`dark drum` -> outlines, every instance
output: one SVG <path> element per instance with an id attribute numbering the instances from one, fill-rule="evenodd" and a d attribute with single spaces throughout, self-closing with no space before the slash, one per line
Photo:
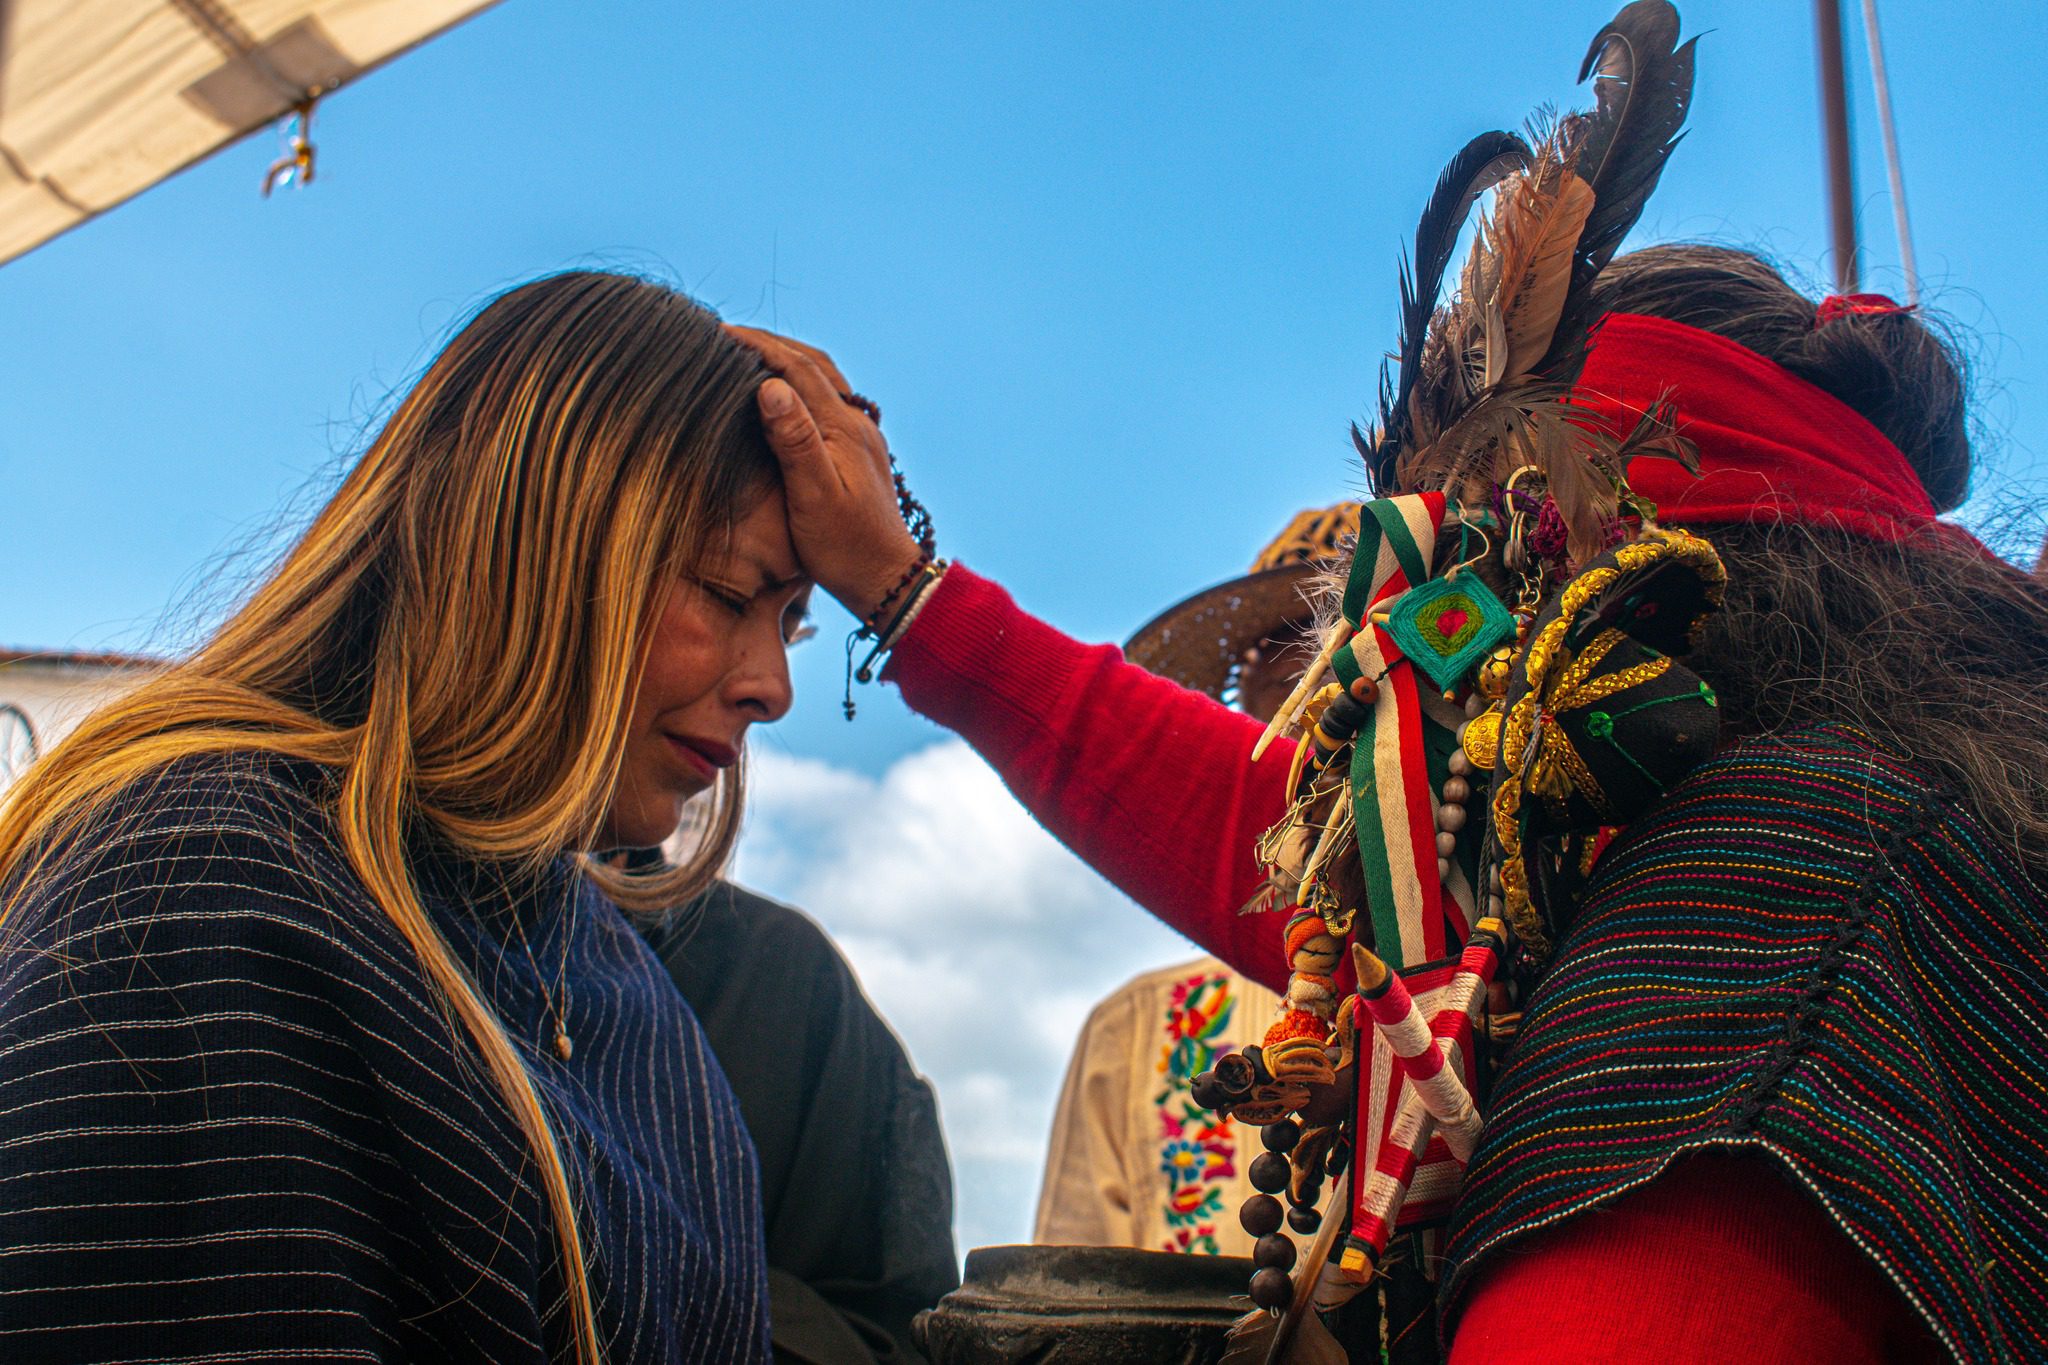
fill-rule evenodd
<path id="1" fill-rule="evenodd" d="M 973 1250 L 967 1255 L 964 1284 L 916 1320 L 913 1333 L 932 1365 L 1123 1365 L 1155 1361 L 1163 1365 L 1211 1365 L 1220 1358 L 1229 1325 L 1251 1309 L 1244 1290 L 1254 1268 L 1248 1259 L 1094 1247 L 1000 1246 Z"/>

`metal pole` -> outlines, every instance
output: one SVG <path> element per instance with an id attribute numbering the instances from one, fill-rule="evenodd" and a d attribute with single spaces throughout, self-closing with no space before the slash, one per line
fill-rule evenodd
<path id="1" fill-rule="evenodd" d="M 1848 111 L 1845 86 L 1842 25 L 1839 0 L 1814 0 L 1821 106 L 1826 161 L 1829 216 L 1837 293 L 1849 294 L 1857 291 L 1858 267 L 1856 211 Z"/>
<path id="2" fill-rule="evenodd" d="M 1862 0 L 1864 27 L 1887 164 L 1887 170 L 1908 304 L 1917 305 L 1919 301 L 1919 280 L 1909 218 L 1893 111 L 1875 0 Z"/>

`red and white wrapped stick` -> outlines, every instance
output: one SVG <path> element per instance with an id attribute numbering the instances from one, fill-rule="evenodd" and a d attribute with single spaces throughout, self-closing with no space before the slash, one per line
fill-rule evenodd
<path id="1" fill-rule="evenodd" d="M 1394 1225 L 1423 1151 L 1437 1130 L 1437 1121 L 1423 1104 L 1414 1085 L 1407 1088 L 1386 1140 L 1380 1147 L 1374 1169 L 1367 1175 L 1354 1204 L 1351 1233 L 1340 1261 L 1340 1273 L 1357 1284 L 1369 1279 L 1393 1232 Z"/>
<path id="2" fill-rule="evenodd" d="M 1360 1004 L 1381 1036 L 1386 1039 L 1413 1090 L 1440 1126 L 1447 1146 L 1460 1162 L 1468 1161 L 1481 1129 L 1481 1119 L 1468 1089 L 1448 1062 L 1448 1049 L 1436 1036 L 1403 982 L 1383 961 L 1361 944 L 1352 944 Z"/>
<path id="3" fill-rule="evenodd" d="M 1458 1013 L 1475 1022 L 1501 965 L 1506 929 L 1504 920 L 1490 916 L 1480 920 L 1475 926 L 1462 951 L 1458 975 L 1446 995 L 1446 1002 L 1439 1019 Z"/>
<path id="4" fill-rule="evenodd" d="M 1442 1121 L 1425 1099 L 1426 1092 L 1411 1071 L 1403 1071 L 1410 1083 L 1403 1089 L 1400 1106 L 1370 1173 L 1364 1175 L 1354 1207 L 1352 1232 L 1338 1265 L 1339 1273 L 1354 1285 L 1368 1279 L 1391 1237 L 1422 1156 Z M 1435 1029 L 1423 1026 L 1438 1067 L 1433 1074 L 1447 1075 L 1470 1107 L 1470 1097 L 1450 1064 L 1451 1033 L 1459 1020 L 1474 1021 L 1499 968 L 1503 926 L 1495 919 L 1482 920 L 1462 954 L 1458 973 L 1444 991 Z M 1354 945 L 1354 953 L 1377 963 L 1406 1003 L 1402 1018 L 1420 1018 L 1419 1008 L 1383 963 Z M 1459 1151 L 1445 1126 L 1446 1143 L 1460 1162 L 1470 1159 L 1470 1141 Z M 1359 961 L 1361 997 L 1371 1009 L 1364 987 L 1372 978 L 1366 961 Z M 1382 999 L 1390 988 L 1377 981 Z M 1471 1136 L 1477 1138 L 1476 1108 Z M 1401 1055 L 1390 1034 L 1389 1043 Z"/>

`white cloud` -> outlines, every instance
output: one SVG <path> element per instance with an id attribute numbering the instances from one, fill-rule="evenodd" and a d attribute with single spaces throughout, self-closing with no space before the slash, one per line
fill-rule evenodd
<path id="1" fill-rule="evenodd" d="M 1198 952 L 1090 871 L 1039 827 L 967 745 L 955 739 L 909 754 L 877 780 L 814 760 L 764 752 L 753 758 L 749 817 L 734 869 L 735 880 L 807 911 L 825 926 L 851 961 L 868 994 L 937 1089 L 955 1170 L 960 1248 L 1028 1240 L 1057 1089 L 1080 1025 L 1096 1001 L 1134 974 Z"/>

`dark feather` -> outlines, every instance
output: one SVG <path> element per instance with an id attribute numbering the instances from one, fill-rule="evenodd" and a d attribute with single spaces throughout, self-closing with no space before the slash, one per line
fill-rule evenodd
<path id="1" fill-rule="evenodd" d="M 1579 79 L 1592 78 L 1596 107 L 1567 121 L 1567 130 L 1576 144 L 1576 170 L 1594 189 L 1596 200 L 1575 252 L 1571 290 L 1551 350 L 1540 367 L 1548 374 L 1575 375 L 1589 326 L 1596 320 L 1586 294 L 1594 276 L 1607 264 L 1639 217 L 1681 135 L 1693 88 L 1695 39 L 1678 45 L 1679 16 L 1668 0 L 1634 0 L 1594 37 L 1583 62 Z"/>
<path id="2" fill-rule="evenodd" d="M 1636 458 L 1658 457 L 1674 459 L 1695 476 L 1698 472 L 1698 450 L 1696 444 L 1681 434 L 1676 426 L 1676 410 L 1670 402 L 1661 400 L 1649 409 L 1603 458 L 1603 466 L 1616 476 L 1624 477 L 1629 463 Z"/>
<path id="3" fill-rule="evenodd" d="M 1508 174 L 1526 166 L 1530 153 L 1527 144 L 1513 132 L 1495 131 L 1474 138 L 1446 165 L 1418 224 L 1412 267 L 1405 260 L 1400 267 L 1401 317 L 1397 383 L 1389 383 L 1383 373 L 1380 423 L 1373 454 L 1368 457 L 1368 470 L 1376 490 L 1391 491 L 1394 459 L 1408 428 L 1408 405 L 1420 373 L 1424 343 L 1445 272 L 1463 226 L 1479 196 Z"/>
<path id="4" fill-rule="evenodd" d="M 1678 45 L 1679 15 L 1666 0 L 1635 0 L 1594 37 L 1579 75 L 1593 80 L 1595 109 L 1534 125 L 1538 148 L 1508 133 L 1492 133 L 1467 144 L 1441 176 L 1417 232 L 1413 271 L 1403 264 L 1398 383 L 1383 369 L 1379 426 L 1370 432 L 1353 430 L 1377 493 L 1439 487 L 1463 494 L 1465 481 L 1496 482 L 1522 462 L 1541 465 L 1571 531 L 1572 553 L 1582 559 L 1602 542 L 1615 511 L 1617 477 L 1634 454 L 1683 454 L 1684 445 L 1642 429 L 1620 436 L 1589 433 L 1571 420 L 1565 398 L 1578 376 L 1598 316 L 1590 298 L 1592 282 L 1639 217 L 1681 132 L 1693 85 L 1693 41 Z M 1491 220 L 1483 224 L 1459 296 L 1440 308 L 1436 301 L 1456 241 L 1479 195 L 1512 174 Z M 1558 197 L 1573 176 L 1591 189 L 1591 208 Z M 1570 218 L 1584 215 L 1575 236 Z"/>
<path id="5" fill-rule="evenodd" d="M 1594 122 L 1579 148 L 1581 172 L 1591 183 L 1598 180 L 1636 94 L 1635 72 L 1640 63 L 1647 72 L 1656 54 L 1673 54 L 1681 26 L 1677 10 L 1665 0 L 1636 0 L 1617 15 L 1590 43 L 1576 79 L 1582 84 L 1592 76 L 1597 107 L 1592 117 Z"/>

